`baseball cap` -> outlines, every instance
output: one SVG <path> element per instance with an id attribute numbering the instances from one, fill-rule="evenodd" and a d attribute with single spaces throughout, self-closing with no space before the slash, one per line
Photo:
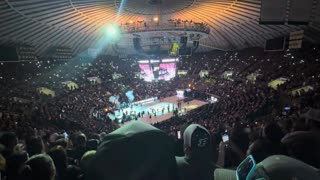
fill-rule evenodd
<path id="1" fill-rule="evenodd" d="M 198 124 L 190 124 L 185 130 L 183 136 L 184 140 L 184 144 L 192 149 L 199 149 L 197 150 L 204 149 L 210 147 L 211 139 L 211 138 L 210 134 L 206 128 Z"/>
<path id="2" fill-rule="evenodd" d="M 259 179 L 270 180 L 302 180 L 306 179 L 311 180 L 316 180 L 320 179 L 320 174 L 319 170 L 303 162 L 293 158 L 287 156 L 281 155 L 274 155 L 267 158 L 261 162 L 257 164 L 256 172 L 253 173 L 253 180 Z M 216 169 L 214 173 L 214 180 L 236 180 L 236 170 L 220 169 Z M 258 176 L 262 174 L 264 175 L 264 177 Z M 263 173 L 260 172 L 263 171 Z"/>

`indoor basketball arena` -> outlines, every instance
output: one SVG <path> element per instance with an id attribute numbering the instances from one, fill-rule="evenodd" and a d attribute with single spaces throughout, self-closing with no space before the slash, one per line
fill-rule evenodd
<path id="1" fill-rule="evenodd" d="M 50 0 L 0 0 L 0 179 L 7 180 L 320 180 L 320 0 Z"/>

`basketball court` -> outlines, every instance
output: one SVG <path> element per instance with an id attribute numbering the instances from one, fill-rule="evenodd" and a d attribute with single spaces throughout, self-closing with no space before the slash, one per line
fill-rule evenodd
<path id="1" fill-rule="evenodd" d="M 173 115 L 173 111 L 178 107 L 178 103 L 180 100 L 181 106 L 179 110 L 179 114 L 183 114 L 187 112 L 198 108 L 208 103 L 203 101 L 197 100 L 191 100 L 187 102 L 184 102 L 180 97 L 180 99 L 176 96 L 173 96 L 159 100 L 156 100 L 152 102 L 146 104 L 140 105 L 134 105 L 130 107 L 126 108 L 121 111 L 115 112 L 118 114 L 125 113 L 129 114 L 133 113 L 135 114 L 145 112 L 143 116 L 137 120 L 139 120 L 149 124 L 152 124 L 170 119 Z M 131 121 L 128 121 L 123 124 L 126 124 L 130 122 Z"/>

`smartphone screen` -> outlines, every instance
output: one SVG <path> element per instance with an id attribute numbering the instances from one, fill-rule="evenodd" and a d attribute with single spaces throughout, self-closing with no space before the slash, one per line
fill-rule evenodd
<path id="1" fill-rule="evenodd" d="M 65 132 L 63 133 L 65 138 L 69 137 L 67 136 L 69 135 Z"/>
<path id="2" fill-rule="evenodd" d="M 222 135 L 222 139 L 224 143 L 225 142 L 229 141 L 229 136 L 227 134 L 223 134 L 225 135 Z"/>
<path id="3" fill-rule="evenodd" d="M 250 178 L 255 170 L 256 166 L 256 164 L 252 156 L 251 155 L 249 156 L 244 160 L 241 163 L 237 168 L 236 172 L 237 174 L 236 173 L 237 177 L 237 180 L 245 180 L 250 179 Z"/>
<path id="4" fill-rule="evenodd" d="M 181 139 L 181 131 L 177 131 L 177 138 L 180 139 Z"/>

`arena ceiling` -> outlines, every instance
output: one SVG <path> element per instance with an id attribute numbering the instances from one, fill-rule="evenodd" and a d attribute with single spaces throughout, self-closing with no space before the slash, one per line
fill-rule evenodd
<path id="1" fill-rule="evenodd" d="M 261 2 L 260 0 L 54 0 L 50 1 L 46 0 L 0 0 L 0 44 L 6 44 L 25 43 L 35 45 L 38 53 L 43 54 L 46 50 L 52 46 L 64 46 L 71 47 L 76 54 L 88 48 L 93 47 L 102 39 L 104 35 L 101 31 L 107 24 L 116 23 L 121 24 L 131 21 L 148 20 L 157 15 L 162 20 L 176 19 L 191 20 L 195 22 L 204 22 L 210 26 L 210 35 L 205 39 L 201 39 L 198 51 L 207 51 L 213 49 L 232 50 L 258 46 L 263 47 L 266 39 L 286 35 L 290 32 L 301 29 L 306 29 L 305 33 L 310 40 L 315 40 L 314 34 L 320 30 L 320 25 L 312 22 L 307 26 L 279 25 L 259 25 L 259 21 Z M 130 51 L 134 52 L 132 44 Z"/>

